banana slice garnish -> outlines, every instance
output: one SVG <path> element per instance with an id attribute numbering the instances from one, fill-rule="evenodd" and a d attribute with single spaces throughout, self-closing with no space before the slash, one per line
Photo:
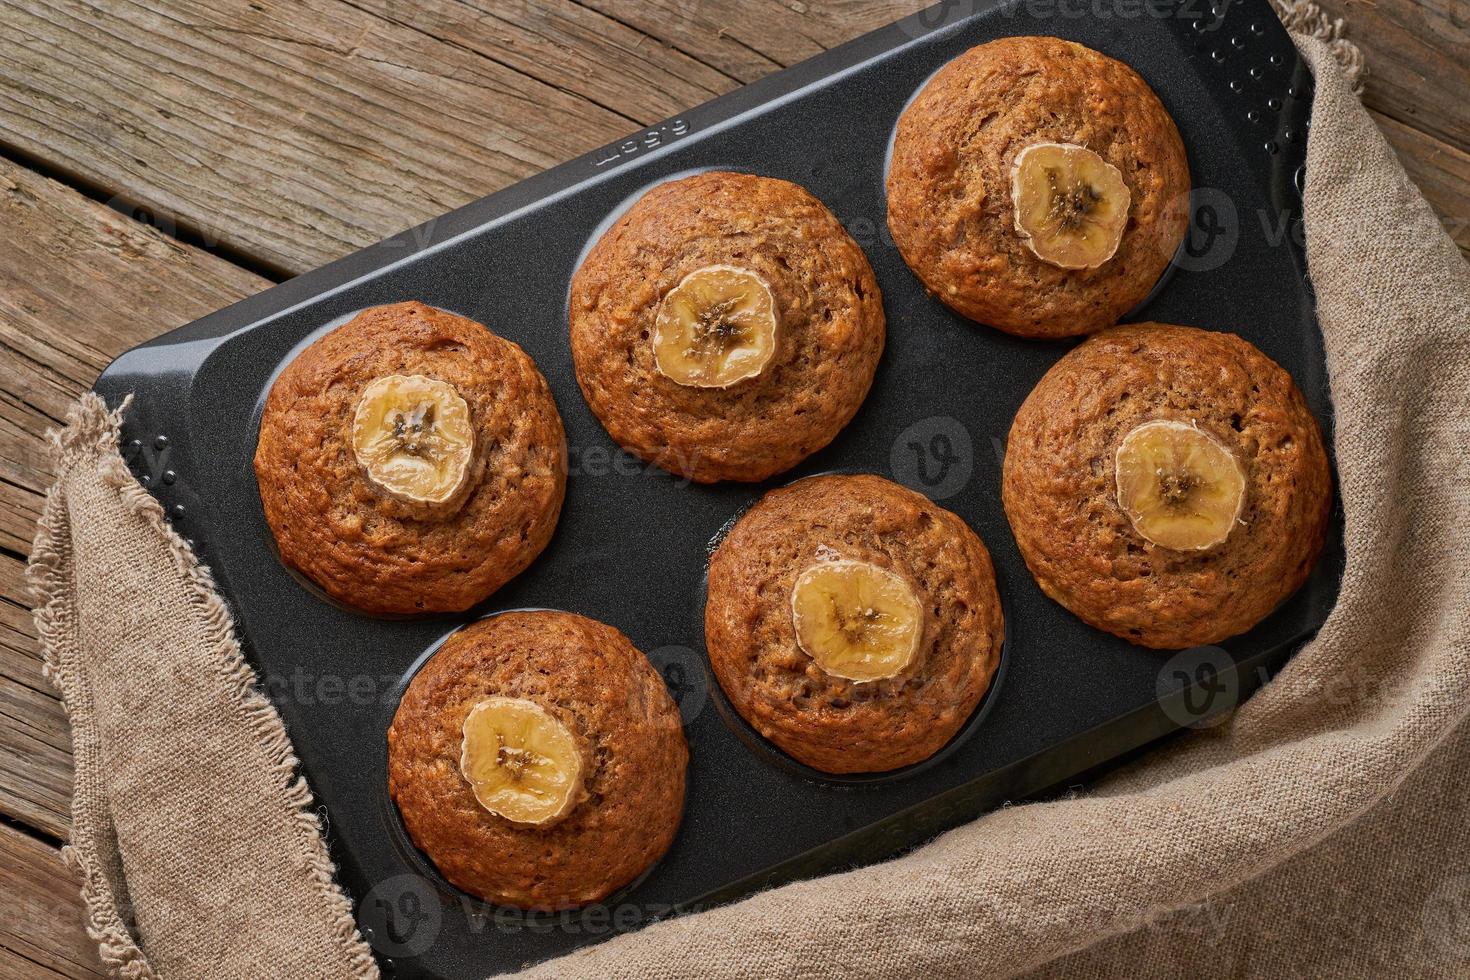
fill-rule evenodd
<path id="1" fill-rule="evenodd" d="M 1222 544 L 1238 523 L 1245 499 L 1246 479 L 1244 470 L 1229 449 L 1208 433 L 1184 422 L 1162 420 L 1145 423 L 1128 432 L 1116 451 L 1116 482 L 1118 503 L 1141 536 L 1159 547 L 1182 551 L 1202 551 Z"/>
<path id="2" fill-rule="evenodd" d="M 793 620 L 798 644 L 826 673 L 861 683 L 896 676 L 911 664 L 918 650 L 923 628 L 923 607 L 907 580 L 895 573 L 868 562 L 842 559 L 817 562 L 799 574 L 792 591 Z"/>
<path id="3" fill-rule="evenodd" d="M 761 374 L 775 353 L 778 316 L 775 300 L 767 282 L 751 271 L 730 265 L 712 265 L 690 272 L 663 299 L 658 309 L 652 340 L 658 371 L 678 384 L 695 387 L 725 388 Z"/>
<path id="4" fill-rule="evenodd" d="M 364 390 L 357 403 L 352 426 L 352 444 L 358 462 L 368 479 L 383 493 L 400 500 L 437 509 L 451 509 L 461 503 L 468 491 L 475 460 L 475 433 L 468 404 L 455 388 L 446 382 L 421 375 L 392 375 L 376 379 Z"/>
<path id="5" fill-rule="evenodd" d="M 1128 220 L 1131 195 L 1120 171 L 1091 150 L 1076 144 L 1038 143 L 1021 150 L 1011 169 L 1011 188 L 1015 227 L 1029 249 L 1042 261 L 1067 269 L 1095 268 L 1110 260 L 1117 250 Z"/>
<path id="6" fill-rule="evenodd" d="M 582 782 L 584 762 L 575 738 L 565 725 L 540 705 L 524 699 L 494 696 L 477 703 L 464 720 L 460 768 L 480 805 L 512 823 L 543 827 L 565 817 L 586 795 Z"/>

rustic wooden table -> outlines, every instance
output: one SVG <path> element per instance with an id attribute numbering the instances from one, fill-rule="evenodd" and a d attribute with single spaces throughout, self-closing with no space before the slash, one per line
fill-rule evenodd
<path id="1" fill-rule="evenodd" d="M 42 438 L 114 355 L 173 327 L 920 8 L 926 0 L 95 0 L 0 0 L 0 634 L 0 978 L 100 974 L 74 882 L 57 855 L 68 834 L 71 769 L 66 718 L 43 674 L 23 571 L 50 471 Z M 1320 0 L 1333 14 L 1346 16 L 1370 68 L 1365 100 L 1407 168 L 1464 248 L 1470 249 L 1470 4 L 1465 0 Z"/>

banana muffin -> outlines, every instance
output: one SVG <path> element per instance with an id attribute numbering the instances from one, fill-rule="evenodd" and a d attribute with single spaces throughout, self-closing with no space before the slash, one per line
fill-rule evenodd
<path id="1" fill-rule="evenodd" d="M 637 878 L 668 850 L 682 818 L 688 752 L 678 712 L 659 674 L 623 634 L 606 625 L 569 612 L 509 612 L 468 626 L 451 635 L 410 681 L 388 732 L 388 787 L 412 839 L 452 884 L 491 903 L 520 908 L 557 911 L 600 901 Z"/>
<path id="2" fill-rule="evenodd" d="M 1172 649 L 1215 643 L 1250 629 L 1304 583 L 1323 546 L 1331 507 L 1331 477 L 1321 431 L 1291 376 L 1254 346 L 1234 334 L 1144 322 L 1104 331 L 1075 348 L 1049 370 L 1022 404 L 1010 432 L 1003 473 L 1003 503 L 1021 553 L 1043 591 L 1089 624 L 1143 646 Z"/>
<path id="3" fill-rule="evenodd" d="M 1022 336 L 1055 337 L 1088 333 L 1113 324 L 1146 298 L 1168 265 L 1187 229 L 1190 178 L 1185 151 L 1175 124 L 1153 91 L 1130 67 L 1083 46 L 1051 37 L 1012 37 L 976 46 L 939 70 L 899 119 L 888 177 L 888 218 L 893 237 L 908 265 L 931 293 L 963 316 Z"/>
<path id="4" fill-rule="evenodd" d="M 577 378 L 588 404 L 617 443 L 646 460 L 697 482 L 758 481 L 790 468 L 829 443 L 853 417 L 869 390 L 885 341 L 885 320 L 879 290 L 865 255 L 832 214 L 811 193 L 787 181 L 738 173 L 708 172 L 658 185 L 648 192 L 599 239 L 573 277 L 570 298 L 570 331 Z"/>
<path id="5" fill-rule="evenodd" d="M 735 709 L 757 731 L 802 764 L 833 774 L 889 771 L 925 760 L 949 742 L 966 722 L 989 687 L 1000 661 L 1004 623 L 990 556 L 982 542 L 963 520 L 910 490 L 874 475 L 812 477 L 769 493 L 737 522 L 711 559 L 705 620 L 707 650 L 717 679 Z"/>
<path id="6" fill-rule="evenodd" d="M 530 564 L 552 537 L 564 496 L 567 464 L 563 426 L 546 381 L 522 349 L 471 320 L 415 302 L 370 308 L 310 345 L 286 366 L 272 387 L 264 407 L 254 465 L 265 515 L 283 560 L 342 603 L 376 614 L 463 611 L 491 594 Z"/>

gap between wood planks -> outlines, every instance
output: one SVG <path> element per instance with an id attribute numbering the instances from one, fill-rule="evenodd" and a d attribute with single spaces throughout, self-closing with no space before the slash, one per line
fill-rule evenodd
<path id="1" fill-rule="evenodd" d="M 46 177 L 5 160 L 0 162 L 0 304 L 0 375 L 7 379 L 0 397 L 0 609 L 0 893 L 6 897 L 0 923 L 0 979 L 104 976 L 93 943 L 85 934 L 79 888 L 61 862 L 57 844 L 67 837 L 72 765 L 65 715 L 42 670 L 23 572 L 33 524 L 51 474 L 42 438 L 108 361 L 124 349 L 270 285 L 267 280 L 137 222 Z"/>
<path id="2" fill-rule="evenodd" d="M 5 915 L 0 917 L 0 980 L 35 980 L 42 977 L 105 977 L 93 943 L 86 935 L 83 924 L 85 918 L 79 889 L 74 886 L 55 846 L 36 839 L 9 823 L 0 821 L 0 894 L 5 895 Z"/>
<path id="3" fill-rule="evenodd" d="M 174 0 L 165 6 L 124 0 L 83 16 L 62 0 L 30 0 L 13 15 L 16 36 L 0 68 L 0 140 L 69 180 L 147 210 L 163 226 L 224 250 L 272 276 L 304 271 L 710 98 L 923 6 L 919 0 L 479 0 L 222 0 Z M 1470 66 L 1458 54 L 1470 38 L 1449 7 L 1462 0 L 1379 0 L 1370 8 L 1351 0 L 1326 0 L 1353 18 L 1353 35 L 1368 49 L 1368 104 L 1407 127 L 1425 135 L 1411 144 L 1448 161 L 1441 169 L 1456 172 L 1470 143 Z M 1461 222 L 1468 216 L 1448 181 L 1434 202 Z"/>
<path id="4" fill-rule="evenodd" d="M 29 611 L 30 595 L 23 578 L 25 561 L 51 470 L 44 437 L 112 358 L 126 349 L 268 286 L 270 282 L 216 256 L 168 237 L 39 174 L 0 159 L 0 295 L 0 373 L 7 381 L 0 395 L 0 544 L 7 554 L 0 554 L 0 812 L 60 840 L 67 836 L 71 767 L 65 715 L 52 687 L 41 675 L 40 651 Z"/>

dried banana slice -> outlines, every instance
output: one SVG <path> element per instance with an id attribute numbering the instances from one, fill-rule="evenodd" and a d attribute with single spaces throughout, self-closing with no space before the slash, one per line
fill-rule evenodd
<path id="1" fill-rule="evenodd" d="M 1107 262 L 1118 249 L 1128 218 L 1131 195 L 1120 171 L 1094 152 L 1078 144 L 1040 143 L 1026 147 L 1017 155 L 1010 174 L 1015 228 L 1031 251 L 1042 261 L 1067 269 L 1095 268 Z"/>
<path id="2" fill-rule="evenodd" d="M 1145 423 L 1128 432 L 1116 451 L 1116 482 L 1118 502 L 1140 535 L 1156 545 L 1173 550 L 1200 552 L 1223 543 L 1239 521 L 1245 497 L 1246 481 L 1244 470 L 1229 449 L 1209 434 L 1192 425 L 1176 421 L 1161 420 Z"/>
<path id="3" fill-rule="evenodd" d="M 369 480 L 380 490 L 396 499 L 437 509 L 456 508 L 467 494 L 475 467 L 475 433 L 468 404 L 450 383 L 420 375 L 391 375 L 377 379 L 367 386 L 357 403 L 352 428 L 352 444 L 357 460 Z"/>
<path id="4" fill-rule="evenodd" d="M 563 818 L 587 795 L 583 785 L 583 758 L 574 736 L 565 725 L 544 708 L 528 700 L 495 696 L 478 702 L 464 721 L 460 768 L 480 804 L 489 811 L 515 823 L 542 827 Z"/>
<path id="5" fill-rule="evenodd" d="M 652 341 L 659 372 L 681 385 L 708 388 L 725 388 L 760 374 L 775 353 L 779 315 L 769 285 L 752 271 L 729 265 L 711 265 L 687 274 L 663 299 L 658 309 Z"/>
<path id="6" fill-rule="evenodd" d="M 908 667 L 917 653 L 923 629 L 923 609 L 911 585 L 896 573 L 867 562 L 843 559 L 817 562 L 798 576 L 792 591 L 793 620 L 799 645 L 826 673 L 861 683 L 895 676 Z"/>

